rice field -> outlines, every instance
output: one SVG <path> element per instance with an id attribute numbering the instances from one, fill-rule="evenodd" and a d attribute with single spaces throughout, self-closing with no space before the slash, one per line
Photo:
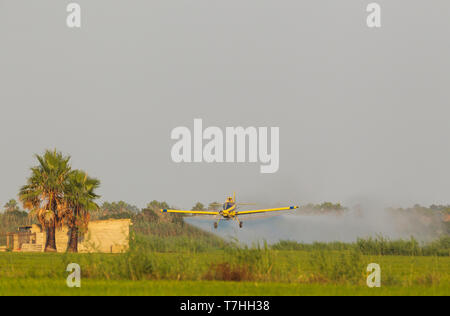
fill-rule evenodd
<path id="1" fill-rule="evenodd" d="M 449 294 L 449 286 L 426 286 L 422 285 L 413 287 L 391 286 L 383 286 L 379 288 L 370 288 L 361 286 L 316 284 L 292 284 L 269 282 L 235 282 L 213 281 L 139 281 L 113 280 L 83 280 L 80 288 L 68 288 L 64 280 L 46 279 L 1 279 L 0 284 L 0 296 L 20 296 L 25 295 L 30 296 L 121 296 L 125 295 L 130 296 L 281 296 L 348 296 L 352 295 L 367 296 L 415 296 L 420 295 L 433 296 Z"/>
<path id="2" fill-rule="evenodd" d="M 253 249 L 234 249 L 197 252 L 147 252 L 132 248 L 129 253 L 116 255 L 106 254 L 84 254 L 0 253 L 0 295 L 180 295 L 184 296 L 199 295 L 265 295 L 443 295 L 450 295 L 450 256 L 401 256 L 367 255 L 352 251 L 320 251 L 274 250 L 262 247 Z M 66 270 L 67 264 L 72 262 L 78 263 L 82 269 L 81 288 L 67 288 L 66 279 L 69 274 Z M 371 262 L 378 263 L 381 267 L 381 288 L 368 288 L 366 284 L 367 273 L 365 269 Z"/>

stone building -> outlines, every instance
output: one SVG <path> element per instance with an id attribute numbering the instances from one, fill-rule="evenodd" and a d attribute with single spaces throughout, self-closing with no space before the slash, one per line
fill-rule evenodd
<path id="1" fill-rule="evenodd" d="M 81 253 L 120 253 L 129 249 L 129 231 L 132 224 L 130 219 L 111 219 L 109 220 L 91 221 L 88 226 L 88 230 L 83 236 L 79 238 L 78 251 Z M 42 230 L 40 225 L 35 225 L 20 227 L 17 232 L 6 234 L 6 246 L 2 246 L 4 250 L 9 249 L 16 252 L 43 252 L 45 247 L 46 233 Z M 57 229 L 55 238 L 58 252 L 66 252 L 69 240 L 69 236 L 70 231 L 66 226 L 61 229 Z"/>

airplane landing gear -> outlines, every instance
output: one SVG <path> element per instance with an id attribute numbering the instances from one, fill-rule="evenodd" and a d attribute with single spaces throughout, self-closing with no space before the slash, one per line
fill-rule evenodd
<path id="1" fill-rule="evenodd" d="M 239 225 L 239 228 L 242 228 L 243 226 L 243 222 L 239 220 L 237 216 L 234 218 L 232 219 L 236 221 L 237 221 Z"/>

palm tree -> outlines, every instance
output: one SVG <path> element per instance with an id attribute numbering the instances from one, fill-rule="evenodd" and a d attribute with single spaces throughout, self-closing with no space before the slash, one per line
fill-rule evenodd
<path id="1" fill-rule="evenodd" d="M 100 181 L 94 178 L 89 177 L 85 172 L 78 170 L 73 170 L 68 177 L 68 182 L 66 188 L 66 199 L 68 207 L 71 211 L 69 216 L 67 216 L 66 221 L 70 229 L 70 237 L 67 251 L 76 253 L 78 250 L 78 239 L 80 232 L 86 232 L 90 218 L 90 212 L 98 209 L 100 207 L 93 201 L 99 197 L 94 191 L 100 187 Z"/>
<path id="2" fill-rule="evenodd" d="M 16 200 L 14 199 L 12 199 L 4 205 L 5 211 L 11 213 L 16 211 L 20 211 L 19 206 Z"/>
<path id="3" fill-rule="evenodd" d="M 35 217 L 47 232 L 45 248 L 45 252 L 57 252 L 55 239 L 56 227 L 62 226 L 64 220 L 68 214 L 67 204 L 64 198 L 64 190 L 66 186 L 67 178 L 71 171 L 69 163 L 71 157 L 63 156 L 61 152 L 47 150 L 43 156 L 35 155 L 40 165 L 31 168 L 31 175 L 28 179 L 26 184 L 20 190 L 19 196 L 21 201 L 26 209 L 30 210 L 30 216 Z"/>

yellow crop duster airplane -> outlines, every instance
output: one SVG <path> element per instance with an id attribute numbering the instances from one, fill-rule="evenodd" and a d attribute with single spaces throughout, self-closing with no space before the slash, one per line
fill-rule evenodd
<path id="1" fill-rule="evenodd" d="M 161 213 L 180 213 L 202 215 L 210 215 L 218 217 L 218 221 L 214 223 L 214 228 L 217 228 L 219 223 L 221 219 L 232 220 L 237 221 L 241 229 L 243 226 L 243 222 L 238 220 L 238 216 L 241 215 L 261 213 L 283 211 L 297 209 L 299 206 L 292 206 L 279 208 L 265 209 L 255 210 L 241 211 L 237 211 L 238 205 L 254 205 L 252 204 L 240 203 L 236 203 L 235 194 L 234 192 L 232 197 L 228 197 L 223 205 L 217 204 L 212 204 L 223 208 L 219 211 L 193 211 L 181 210 L 161 209 Z"/>

